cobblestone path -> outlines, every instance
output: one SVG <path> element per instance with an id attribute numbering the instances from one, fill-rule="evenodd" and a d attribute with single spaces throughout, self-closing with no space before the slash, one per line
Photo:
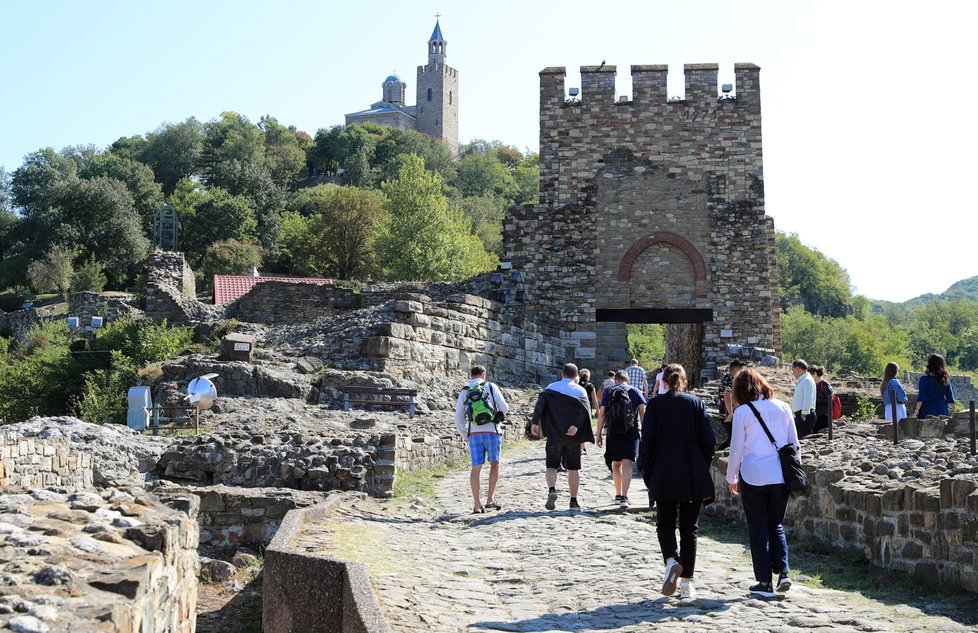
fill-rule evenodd
<path id="1" fill-rule="evenodd" d="M 385 617 L 395 631 L 774 631 L 785 633 L 800 631 L 974 631 L 943 615 L 930 615 L 910 606 L 886 604 L 857 594 L 805 586 L 805 576 L 793 572 L 795 584 L 783 598 L 765 601 L 748 597 L 747 588 L 753 581 L 744 527 L 743 543 L 731 542 L 729 526 L 726 539 L 711 538 L 711 521 L 702 521 L 695 582 L 698 598 L 687 602 L 660 595 L 662 564 L 651 515 L 646 509 L 624 513 L 612 509 L 613 486 L 599 449 L 592 446 L 584 460 L 580 496 L 583 512 L 568 511 L 565 488 L 554 512 L 544 510 L 543 445 L 534 442 L 505 450 L 497 499 L 504 509 L 483 515 L 472 515 L 467 471 L 456 473 L 437 483 L 435 500 L 387 503 L 365 498 L 344 504 L 327 524 L 311 526 L 297 544 L 366 563 Z M 648 503 L 644 486 L 639 479 L 629 496 L 634 503 Z M 557 487 L 567 486 L 562 476 Z"/>

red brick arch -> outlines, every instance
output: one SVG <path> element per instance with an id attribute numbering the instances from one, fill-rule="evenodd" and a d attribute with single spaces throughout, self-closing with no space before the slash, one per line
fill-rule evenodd
<path id="1" fill-rule="evenodd" d="M 665 243 L 675 246 L 687 256 L 694 268 L 694 274 L 696 282 L 705 282 L 706 278 L 705 264 L 702 257 L 694 246 L 684 238 L 674 233 L 663 231 L 651 234 L 636 241 L 628 250 L 624 256 L 620 265 L 618 280 L 626 282 L 630 280 L 633 264 L 644 251 L 653 245 L 659 243 Z"/>

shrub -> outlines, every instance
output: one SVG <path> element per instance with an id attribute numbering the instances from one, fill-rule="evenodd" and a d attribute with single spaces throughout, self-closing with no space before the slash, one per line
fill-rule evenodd
<path id="1" fill-rule="evenodd" d="M 102 269 L 101 265 L 91 258 L 80 266 L 71 277 L 70 288 L 71 293 L 87 291 L 98 293 L 102 292 L 107 282 L 107 278 Z"/>

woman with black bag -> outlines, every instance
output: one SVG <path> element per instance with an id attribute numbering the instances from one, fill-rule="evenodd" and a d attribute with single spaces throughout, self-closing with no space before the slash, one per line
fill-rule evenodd
<path id="1" fill-rule="evenodd" d="M 752 368 L 745 368 L 736 377 L 733 384 L 733 400 L 737 407 L 733 414 L 731 443 L 726 478 L 732 495 L 740 494 L 747 524 L 754 573 L 757 584 L 750 587 L 750 595 L 767 598 L 774 597 L 773 575 L 778 574 L 777 591 L 784 592 L 791 587 L 788 563 L 788 548 L 783 526 L 790 491 L 785 479 L 779 448 L 789 445 L 798 446 L 798 438 L 791 407 L 786 403 L 773 398 L 773 390 L 768 382 Z"/>

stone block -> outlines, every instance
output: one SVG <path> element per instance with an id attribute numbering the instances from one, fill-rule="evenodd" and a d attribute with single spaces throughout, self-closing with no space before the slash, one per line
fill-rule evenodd
<path id="1" fill-rule="evenodd" d="M 221 338 L 219 359 L 229 361 L 238 361 L 251 362 L 251 359 L 255 344 L 255 336 L 236 333 L 230 333 Z"/>
<path id="2" fill-rule="evenodd" d="M 392 308 L 394 311 L 402 313 L 423 313 L 424 309 L 423 304 L 417 301 L 403 300 L 398 300 L 393 303 Z"/>

